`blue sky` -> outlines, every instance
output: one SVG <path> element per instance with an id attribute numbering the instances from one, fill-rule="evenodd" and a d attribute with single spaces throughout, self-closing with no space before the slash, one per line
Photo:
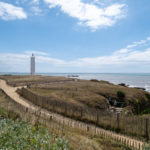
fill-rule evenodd
<path id="1" fill-rule="evenodd" d="M 39 72 L 114 72 L 118 73 L 123 72 L 150 72 L 150 8 L 150 0 L 70 0 L 0 0 L 0 72 L 29 72 L 29 62 L 31 53 L 35 53 L 36 59 L 36 71 Z"/>

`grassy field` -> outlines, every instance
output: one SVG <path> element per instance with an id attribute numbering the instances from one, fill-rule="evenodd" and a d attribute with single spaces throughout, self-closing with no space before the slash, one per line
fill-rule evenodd
<path id="1" fill-rule="evenodd" d="M 47 128 L 44 123 L 45 122 L 39 124 L 33 123 L 33 118 L 32 114 L 30 115 L 27 123 L 21 120 L 27 115 L 22 113 L 24 112 L 16 106 L 5 94 L 0 91 L 0 117 L 1 115 L 0 123 L 0 127 L 3 127 L 4 130 L 3 135 L 1 134 L 0 142 L 1 148 L 5 149 L 8 148 L 16 150 L 21 150 L 23 146 L 25 150 L 25 146 L 29 149 L 33 149 L 39 150 L 37 149 L 47 150 L 42 146 L 48 146 L 49 141 L 53 147 L 52 149 L 57 147 L 57 149 L 66 150 L 61 147 L 68 147 L 65 149 L 78 150 L 128 150 L 132 150 L 131 149 L 110 139 L 107 139 L 99 137 L 93 136 L 92 134 L 75 129 L 67 127 L 65 127 L 55 122 L 49 122 Z M 64 136 L 65 138 L 67 140 L 64 140 Z M 1 133 L 3 130 L 0 131 Z"/>
<path id="2" fill-rule="evenodd" d="M 37 92 L 32 91 L 32 89 L 24 89 L 20 90 L 19 89 L 19 93 L 24 97 L 36 105 L 37 105 L 50 111 L 55 112 L 70 118 L 86 122 L 87 123 L 91 123 L 106 129 L 115 131 L 128 135 L 133 136 L 142 140 L 146 138 L 146 118 L 141 116 L 133 115 L 134 114 L 126 116 L 124 115 L 120 115 L 119 119 L 115 113 L 111 113 L 107 111 L 104 109 L 98 109 L 100 110 L 90 107 L 84 106 L 84 104 L 81 108 L 79 105 L 70 103 L 65 101 L 60 101 L 59 99 L 50 97 L 43 96 L 39 95 L 39 91 Z M 148 134 L 150 135 L 150 130 L 148 130 Z M 148 125 L 149 127 L 150 123 L 149 121 Z"/>
<path id="3" fill-rule="evenodd" d="M 100 108 L 107 108 L 107 99 L 110 97 L 117 100 L 118 101 L 122 101 L 126 103 L 126 105 L 135 105 L 139 103 L 141 107 L 140 106 L 141 111 L 143 108 L 142 106 L 146 104 L 149 105 L 150 103 L 150 94 L 144 91 L 132 88 L 125 87 L 105 82 L 99 81 L 101 82 L 95 82 L 83 80 L 79 80 L 78 82 L 62 83 L 56 83 L 44 85 L 45 84 L 40 84 L 35 86 L 31 86 L 31 90 L 35 93 L 42 96 L 59 98 L 61 100 L 68 101 L 80 104 L 85 104 L 91 107 Z M 120 99 L 117 94 L 118 91 L 122 91 L 125 95 L 124 99 Z"/>
<path id="4" fill-rule="evenodd" d="M 56 150 L 56 149 L 60 150 L 64 149 L 68 150 L 70 149 L 68 143 L 68 142 L 64 137 L 60 137 L 55 134 L 51 133 L 48 129 L 43 126 L 39 124 L 38 126 L 32 125 L 29 123 L 22 121 L 23 119 L 23 115 L 21 111 L 22 110 L 17 109 L 17 106 L 5 95 L 0 90 L 0 149 L 4 150 L 8 149 L 15 150 L 30 150 L 28 149 L 37 150 Z"/>
<path id="5" fill-rule="evenodd" d="M 0 78 L 4 79 L 6 80 L 8 84 L 15 86 L 28 85 L 33 93 L 35 93 L 38 95 L 47 97 L 51 97 L 60 101 L 63 101 L 71 103 L 75 105 L 82 106 L 86 106 L 98 109 L 107 109 L 108 107 L 108 100 L 109 96 L 112 100 L 115 100 L 125 102 L 125 106 L 131 106 L 133 112 L 135 113 L 139 113 L 150 107 L 150 93 L 149 93 L 145 91 L 133 88 L 125 87 L 117 85 L 115 85 L 105 81 L 95 81 L 79 80 L 77 81 L 73 79 L 69 79 L 64 77 L 44 76 L 16 76 L 6 75 L 4 76 L 0 76 Z M 117 93 L 120 91 L 125 95 L 124 98 L 120 98 Z"/>
<path id="6" fill-rule="evenodd" d="M 62 77 L 32 76 L 0 76 L 0 78 L 4 78 L 9 84 L 14 85 L 28 85 L 28 89 L 23 89 L 18 91 L 20 95 L 37 105 L 48 110 L 55 112 L 74 119 L 79 120 L 99 126 L 109 130 L 118 131 L 124 134 L 131 135 L 138 138 L 142 139 L 146 137 L 146 122 L 145 118 L 134 115 L 133 114 L 137 114 L 149 111 L 147 110 L 150 106 L 150 93 L 145 91 L 133 88 L 126 87 L 115 85 L 105 81 L 98 81 L 94 80 L 90 81 L 84 80 L 75 80 Z M 110 112 L 109 107 L 110 106 L 108 100 L 109 97 L 114 100 L 125 102 L 125 106 L 123 110 L 123 115 L 129 110 L 133 112 L 132 116 L 127 116 L 121 115 L 118 120 L 116 114 Z M 118 92 L 123 93 L 125 97 L 119 97 Z M 148 134 L 150 135 L 150 129 Z M 149 123 L 150 126 L 150 120 Z"/>
<path id="7" fill-rule="evenodd" d="M 68 142 L 63 138 L 60 138 L 53 134 L 49 132 L 49 130 L 44 127 L 40 126 L 38 128 L 35 126 L 33 126 L 22 121 L 14 121 L 10 119 L 5 119 L 0 117 L 0 145 L 1 149 L 5 149 L 22 150 L 27 150 L 31 149 L 36 150 L 64 150 L 69 150 Z"/>
<path id="8" fill-rule="evenodd" d="M 16 75 L 17 76 L 11 75 L 0 75 L 0 79 L 2 79 L 6 80 L 9 85 L 14 86 L 19 86 L 30 85 L 42 83 L 47 84 L 47 83 L 56 82 L 67 82 L 72 81 L 72 79 L 68 79 L 64 77 L 47 76 L 35 75 L 37 76 L 32 76 L 26 75 L 28 76 Z"/>

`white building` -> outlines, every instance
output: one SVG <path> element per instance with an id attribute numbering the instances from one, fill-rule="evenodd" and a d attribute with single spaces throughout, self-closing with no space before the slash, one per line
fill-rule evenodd
<path id="1" fill-rule="evenodd" d="M 32 54 L 31 59 L 30 65 L 31 69 L 30 67 L 31 71 L 31 75 L 35 75 L 35 58 L 34 54 Z"/>

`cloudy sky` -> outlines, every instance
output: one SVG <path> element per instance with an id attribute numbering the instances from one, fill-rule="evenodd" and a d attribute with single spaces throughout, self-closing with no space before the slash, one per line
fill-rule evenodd
<path id="1" fill-rule="evenodd" d="M 121 73 L 140 72 L 150 73 L 150 0 L 0 0 L 0 72 L 29 72 L 30 68 L 29 69 L 30 57 L 33 52 L 36 57 L 36 71 L 39 72 L 105 72 Z"/>

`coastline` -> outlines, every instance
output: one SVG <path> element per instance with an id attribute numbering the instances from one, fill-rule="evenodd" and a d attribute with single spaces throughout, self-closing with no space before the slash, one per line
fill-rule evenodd
<path id="1" fill-rule="evenodd" d="M 116 85 L 123 83 L 124 83 L 130 87 L 134 88 L 136 87 L 145 88 L 146 90 L 146 91 L 150 92 L 150 73 L 37 73 L 37 75 L 50 76 L 61 76 L 68 77 L 68 75 L 75 75 L 79 76 L 78 79 L 82 79 L 89 80 L 94 79 L 99 80 L 103 80 L 107 81 Z M 0 73 L 0 75 L 8 74 L 11 75 L 29 75 L 29 73 L 25 73 L 9 72 L 3 72 L 5 73 Z"/>

